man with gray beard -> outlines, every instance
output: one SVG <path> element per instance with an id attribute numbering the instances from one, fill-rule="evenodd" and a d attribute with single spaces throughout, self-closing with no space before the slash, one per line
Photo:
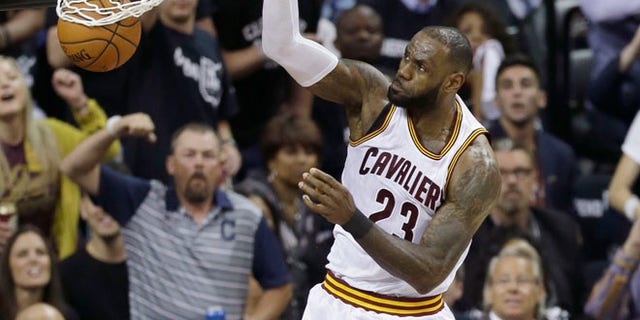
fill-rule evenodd
<path id="1" fill-rule="evenodd" d="M 508 138 L 493 140 L 493 148 L 502 178 L 501 192 L 494 210 L 480 227 L 475 235 L 465 263 L 465 271 L 463 296 L 457 303 L 458 309 L 464 310 L 481 307 L 484 280 L 490 259 L 498 252 L 505 242 L 514 237 L 525 237 L 540 251 L 544 265 L 549 267 L 546 277 L 547 307 L 559 307 L 572 313 L 572 318 L 581 312 L 580 309 L 583 304 L 583 293 L 581 289 L 581 273 L 580 253 L 582 241 L 579 226 L 565 213 L 530 205 L 538 174 L 533 157 L 526 147 Z"/>
<path id="2" fill-rule="evenodd" d="M 219 138 L 210 125 L 190 123 L 177 130 L 171 140 L 171 151 L 166 160 L 167 173 L 173 178 L 175 187 L 167 186 L 156 180 L 151 181 L 125 175 L 98 164 L 112 140 L 125 136 L 147 137 L 151 141 L 155 140 L 154 124 L 146 114 L 139 113 L 123 117 L 85 140 L 61 162 L 61 170 L 93 196 L 99 204 L 122 225 L 127 257 L 131 319 L 202 319 L 209 306 L 222 306 L 228 319 L 276 319 L 283 310 L 291 296 L 291 280 L 278 242 L 268 226 L 259 208 L 243 196 L 219 188 L 223 178 L 224 159 Z M 249 275 L 254 276 L 265 291 L 252 314 L 244 314 Z"/>

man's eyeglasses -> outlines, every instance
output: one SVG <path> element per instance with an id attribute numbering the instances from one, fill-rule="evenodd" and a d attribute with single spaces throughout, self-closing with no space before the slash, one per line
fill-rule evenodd
<path id="1" fill-rule="evenodd" d="M 500 170 L 501 176 L 506 177 L 513 174 L 514 175 L 518 178 L 522 178 L 527 177 L 533 172 L 532 168 L 521 167 L 517 167 L 511 170 L 510 170 L 502 168 Z"/>

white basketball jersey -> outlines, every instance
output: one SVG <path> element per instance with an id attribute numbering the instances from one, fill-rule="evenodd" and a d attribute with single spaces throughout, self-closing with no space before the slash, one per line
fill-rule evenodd
<path id="1" fill-rule="evenodd" d="M 446 185 L 460 155 L 477 136 L 487 132 L 471 113 L 459 97 L 456 97 L 456 115 L 451 136 L 439 154 L 431 152 L 421 145 L 406 110 L 392 105 L 386 117 L 380 126 L 360 139 L 350 142 L 342 178 L 342 182 L 352 194 L 357 208 L 388 233 L 415 243 L 419 243 L 425 229 L 446 197 Z M 359 245 L 348 232 L 337 225 L 334 229 L 335 242 L 328 256 L 329 263 L 327 267 L 337 276 L 355 288 L 388 295 L 407 297 L 430 296 L 442 293 L 447 290 L 455 275 L 456 271 L 467 255 L 468 245 L 455 267 L 444 281 L 428 294 L 422 296 L 406 282 L 393 276 L 379 266 Z"/>

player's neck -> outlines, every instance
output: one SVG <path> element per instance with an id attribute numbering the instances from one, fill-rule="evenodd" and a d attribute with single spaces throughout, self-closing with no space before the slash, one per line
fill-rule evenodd
<path id="1" fill-rule="evenodd" d="M 124 242 L 122 236 L 118 234 L 118 235 L 108 239 L 105 239 L 97 236 L 93 236 L 86 246 L 87 252 L 94 258 L 102 262 L 109 263 L 118 263 L 126 261 L 126 253 L 124 247 Z"/>
<path id="2" fill-rule="evenodd" d="M 456 116 L 457 108 L 453 97 L 448 97 L 441 100 L 437 100 L 434 106 L 429 108 L 416 108 L 408 107 L 407 111 L 411 119 L 416 132 L 421 136 L 425 135 L 432 137 L 441 135 L 443 129 L 445 130 L 451 127 L 455 116 Z"/>
<path id="3" fill-rule="evenodd" d="M 0 120 L 0 142 L 10 145 L 16 145 L 24 140 L 25 132 L 25 122 L 21 116 L 15 116 L 8 119 L 4 119 Z"/>

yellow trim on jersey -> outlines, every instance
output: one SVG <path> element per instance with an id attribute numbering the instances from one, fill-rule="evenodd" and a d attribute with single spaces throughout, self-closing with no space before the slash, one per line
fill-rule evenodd
<path id="1" fill-rule="evenodd" d="M 458 150 L 452 159 L 448 167 L 447 172 L 447 178 L 444 187 L 445 192 L 448 185 L 454 168 L 457 162 L 462 154 L 478 135 L 489 133 L 486 129 L 481 127 L 473 131 Z"/>
<path id="2" fill-rule="evenodd" d="M 350 145 L 354 147 L 359 145 L 372 138 L 384 131 L 388 126 L 395 111 L 397 107 L 393 104 L 391 104 L 391 107 L 383 123 L 380 127 L 373 131 L 358 139 L 349 141 Z"/>
<path id="3" fill-rule="evenodd" d="M 340 280 L 336 278 L 329 272 L 326 277 L 322 287 L 329 293 L 346 303 L 371 311 L 403 316 L 418 316 L 434 314 L 442 310 L 444 303 L 441 294 L 435 296 L 420 298 L 406 298 L 385 296 L 378 294 L 366 292 L 352 287 Z"/>
<path id="4" fill-rule="evenodd" d="M 410 133 L 414 143 L 419 150 L 424 154 L 430 158 L 436 160 L 440 160 L 451 148 L 454 144 L 457 139 L 460 129 L 462 123 L 462 119 L 463 113 L 460 105 L 457 100 L 455 100 L 456 106 L 456 119 L 454 124 L 454 128 L 450 138 L 445 145 L 441 151 L 437 154 L 430 151 L 423 146 L 416 132 L 410 117 L 407 117 Z"/>

